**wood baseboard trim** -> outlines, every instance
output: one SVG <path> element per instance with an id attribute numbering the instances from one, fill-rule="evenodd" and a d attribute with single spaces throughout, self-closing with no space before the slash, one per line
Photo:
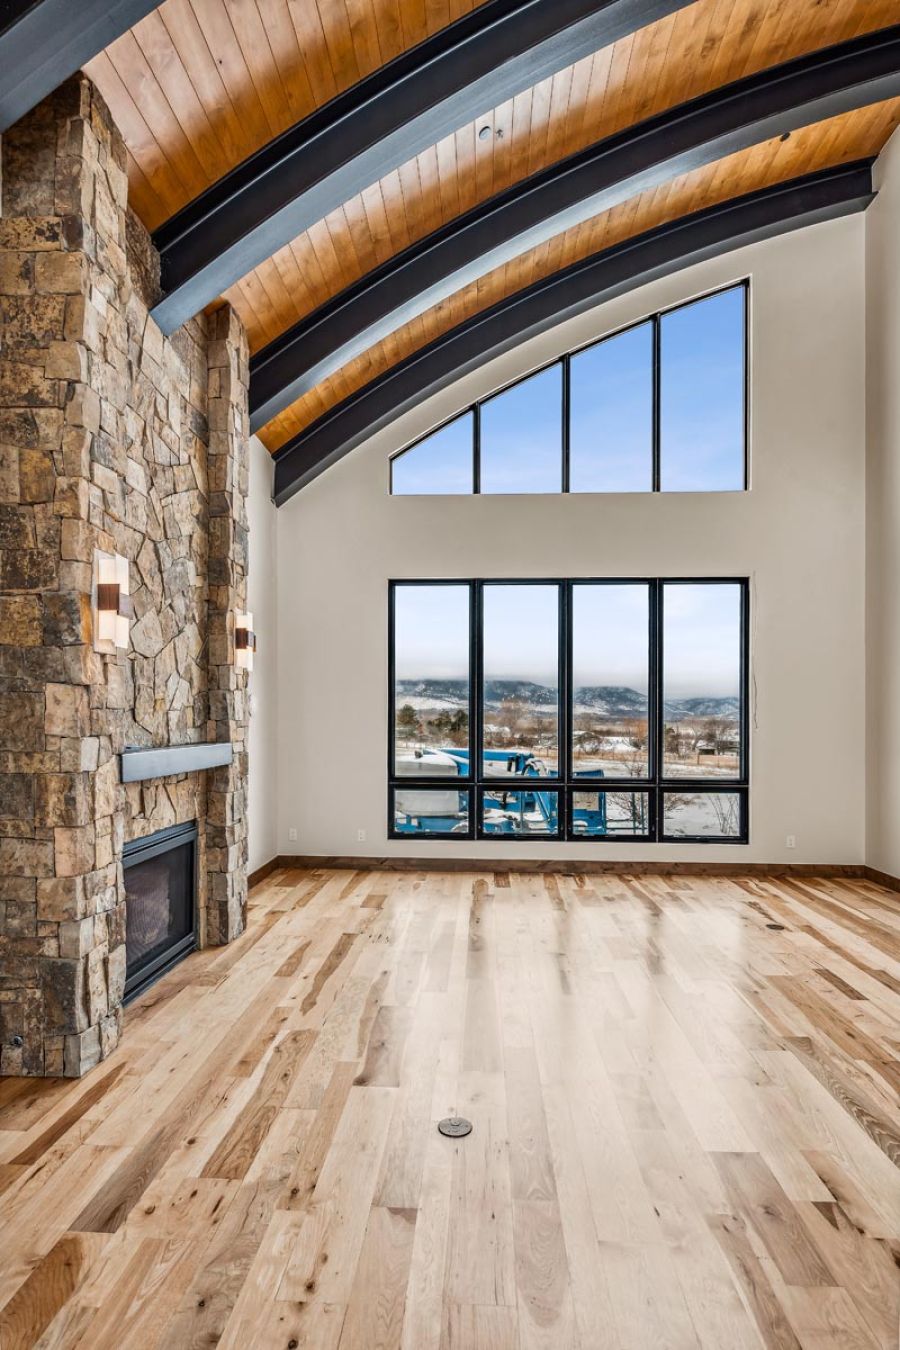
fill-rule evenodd
<path id="1" fill-rule="evenodd" d="M 625 873 L 629 874 L 742 875 L 754 874 L 776 876 L 864 877 L 871 871 L 860 864 L 803 864 L 731 862 L 687 862 L 652 860 L 617 861 L 600 859 L 555 860 L 454 857 L 445 858 L 324 856 L 296 855 L 279 855 L 274 861 L 274 868 L 294 870 L 420 871 L 579 874 Z M 871 879 L 880 880 L 882 875 L 873 873 Z"/>
<path id="2" fill-rule="evenodd" d="M 865 878 L 874 882 L 888 889 L 895 891 L 900 892 L 900 878 L 871 867 L 867 866 L 863 869 Z"/>
<path id="3" fill-rule="evenodd" d="M 277 869 L 281 865 L 278 857 L 274 857 L 266 863 L 248 875 L 248 889 L 252 889 L 263 881 Z"/>

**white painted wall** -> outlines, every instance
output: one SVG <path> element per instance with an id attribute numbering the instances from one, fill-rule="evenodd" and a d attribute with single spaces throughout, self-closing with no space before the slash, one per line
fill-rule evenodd
<path id="1" fill-rule="evenodd" d="M 253 871 L 269 861 L 278 851 L 277 824 L 277 759 L 278 737 L 277 630 L 276 514 L 271 500 L 273 467 L 269 453 L 255 436 L 250 443 L 248 608 L 252 614 L 258 639 L 258 650 L 249 682 L 251 705 L 249 736 L 249 791 L 248 798 L 249 870 Z"/>
<path id="2" fill-rule="evenodd" d="M 389 577 L 743 575 L 752 576 L 754 698 L 751 749 L 751 843 L 747 846 L 548 844 L 539 851 L 545 857 L 860 863 L 865 847 L 865 524 L 864 219 L 856 216 L 745 249 L 644 287 L 519 348 L 429 401 L 357 450 L 278 511 L 278 853 L 536 857 L 534 844 L 386 841 L 387 685 L 387 585 Z M 561 352 L 654 310 L 747 275 L 752 278 L 752 491 L 746 494 L 390 498 L 387 491 L 389 454 L 469 402 Z M 263 631 L 261 667 L 272 658 Z M 796 850 L 785 850 L 787 834 L 796 835 Z"/>
<path id="3" fill-rule="evenodd" d="M 900 877 L 900 134 L 895 133 L 876 166 L 879 195 L 866 214 L 867 374 L 867 693 L 867 734 L 868 778 L 866 862 L 871 866 Z"/>

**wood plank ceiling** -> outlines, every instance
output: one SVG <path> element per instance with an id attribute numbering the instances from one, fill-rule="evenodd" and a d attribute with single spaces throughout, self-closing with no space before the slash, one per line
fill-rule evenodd
<path id="1" fill-rule="evenodd" d="M 699 0 L 594 54 L 478 118 L 361 193 L 294 240 L 224 293 L 246 324 L 254 352 L 399 251 L 501 190 L 627 126 L 737 79 L 807 53 L 900 22 L 900 0 Z M 109 103 L 128 145 L 132 204 L 148 228 L 154 229 L 247 155 L 380 65 L 476 7 L 474 0 L 168 0 L 86 67 Z M 876 154 L 900 121 L 900 99 L 844 114 L 697 169 L 602 213 L 468 285 L 328 377 L 259 432 L 273 452 L 354 391 L 437 336 L 513 292 L 614 242 L 708 205 L 821 168 Z"/>

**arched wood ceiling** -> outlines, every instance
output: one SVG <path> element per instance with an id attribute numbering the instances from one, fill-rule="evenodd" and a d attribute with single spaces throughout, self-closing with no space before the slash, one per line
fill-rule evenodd
<path id="1" fill-rule="evenodd" d="M 255 151 L 365 76 L 479 6 L 480 0 L 331 0 L 167 0 L 84 67 L 106 99 L 128 145 L 131 203 L 147 228 L 153 230 Z"/>
<path id="2" fill-rule="evenodd" d="M 245 322 L 254 351 L 389 257 L 495 193 L 602 138 L 643 119 L 738 78 L 900 20 L 899 0 L 791 0 L 787 5 L 765 0 L 699 0 L 693 5 L 580 62 L 474 121 L 335 211 L 225 293 Z M 487 124 L 495 134 L 481 141 L 477 131 Z"/>
<path id="3" fill-rule="evenodd" d="M 364 385 L 450 329 L 536 281 L 616 243 L 707 206 L 833 165 L 852 162 L 876 154 L 900 121 L 899 98 L 806 128 L 784 141 L 777 138 L 681 176 L 656 189 L 638 195 L 484 276 L 368 350 L 276 417 L 259 434 L 269 449 L 275 451 Z"/>
<path id="4" fill-rule="evenodd" d="M 808 54 L 900 23 L 900 0 L 692 0 L 467 122 L 326 215 L 222 293 L 243 317 L 255 353 L 350 287 L 365 287 L 371 273 L 398 253 L 515 184 L 629 127 L 738 80 Z M 85 67 L 106 98 L 128 144 L 132 204 L 150 230 L 158 228 L 236 165 L 372 71 L 481 7 L 476 0 L 167 0 Z M 260 429 L 265 445 L 276 452 L 371 382 L 448 331 L 538 280 L 616 243 L 697 210 L 825 168 L 876 156 L 900 119 L 900 99 L 882 100 L 762 142 L 642 191 L 479 277 L 350 360 Z"/>

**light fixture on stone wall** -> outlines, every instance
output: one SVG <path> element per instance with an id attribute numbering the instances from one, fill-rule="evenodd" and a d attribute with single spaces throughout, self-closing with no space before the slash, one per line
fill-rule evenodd
<path id="1" fill-rule="evenodd" d="M 133 603 L 129 591 L 129 568 L 127 559 L 117 554 L 109 554 L 98 551 L 95 555 L 95 592 L 94 596 L 95 646 L 100 652 L 111 653 L 119 649 L 127 649 L 129 644 L 129 625 L 133 612 Z"/>
<path id="2" fill-rule="evenodd" d="M 253 658 L 256 647 L 256 636 L 252 629 L 253 617 L 251 613 L 235 612 L 235 665 L 237 669 L 252 671 L 253 667 Z"/>

